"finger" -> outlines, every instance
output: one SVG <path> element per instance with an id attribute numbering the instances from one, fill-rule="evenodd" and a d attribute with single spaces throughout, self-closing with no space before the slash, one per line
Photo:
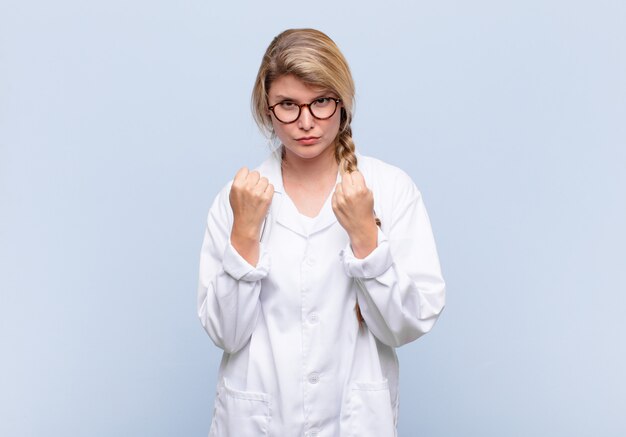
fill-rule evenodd
<path id="1" fill-rule="evenodd" d="M 342 196 L 343 194 L 343 179 L 342 182 L 336 184 L 334 194 L 339 195 L 337 196 Z"/>
<path id="2" fill-rule="evenodd" d="M 351 192 L 353 193 L 360 194 L 367 190 L 366 184 L 362 174 L 358 171 L 354 171 L 351 175 L 352 181 Z"/>
<path id="3" fill-rule="evenodd" d="M 269 184 L 269 183 L 268 179 L 264 177 L 261 177 L 257 183 L 254 188 L 254 191 L 259 194 L 263 194 Z"/>
<path id="4" fill-rule="evenodd" d="M 262 194 L 265 199 L 271 200 L 273 197 L 274 191 L 274 187 L 273 185 L 268 183 L 268 184 L 263 193 Z"/>
<path id="5" fill-rule="evenodd" d="M 359 181 L 359 178 L 354 176 L 350 173 L 350 178 L 346 179 L 343 185 L 343 189 L 346 196 L 351 196 L 358 193 L 362 190 L 363 186 Z"/>
<path id="6" fill-rule="evenodd" d="M 344 188 L 346 188 L 352 185 L 352 178 L 351 173 L 345 173 L 343 174 L 342 175 L 341 184 L 342 184 Z"/>
<path id="7" fill-rule="evenodd" d="M 365 179 L 364 178 L 362 174 L 357 170 L 358 171 L 354 171 L 351 175 L 352 180 L 352 184 L 355 186 L 366 187 Z"/>
<path id="8" fill-rule="evenodd" d="M 257 171 L 253 171 L 248 174 L 246 179 L 247 183 L 250 187 L 254 187 L 258 182 L 260 178 L 260 173 Z"/>
<path id="9" fill-rule="evenodd" d="M 344 208 L 346 203 L 346 195 L 344 191 L 342 184 L 338 184 L 336 189 L 334 193 L 334 199 L 336 208 L 339 209 Z"/>
<path id="10" fill-rule="evenodd" d="M 346 174 L 342 179 L 341 184 L 341 191 L 342 195 L 346 196 L 350 196 L 353 192 L 353 189 L 352 178 L 350 174 Z"/>
<path id="11" fill-rule="evenodd" d="M 338 193 L 334 192 L 331 197 L 331 204 L 333 211 L 336 211 L 337 207 L 337 194 Z"/>
<path id="12" fill-rule="evenodd" d="M 248 175 L 250 173 L 249 172 L 248 168 L 244 166 L 238 170 L 235 176 L 233 181 L 240 182 L 244 181 Z"/>

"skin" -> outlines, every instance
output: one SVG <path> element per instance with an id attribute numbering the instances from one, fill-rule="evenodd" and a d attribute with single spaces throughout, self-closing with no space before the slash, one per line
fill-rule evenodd
<path id="1" fill-rule="evenodd" d="M 231 244 L 244 259 L 255 267 L 258 261 L 260 245 L 259 241 L 262 224 L 268 212 L 274 192 L 274 188 L 265 177 L 261 177 L 258 171 L 250 172 L 248 168 L 243 167 L 236 174 L 230 191 L 229 198 L 234 217 L 233 227 L 230 235 Z"/>
<path id="2" fill-rule="evenodd" d="M 283 182 L 286 192 L 302 214 L 313 217 L 318 214 L 331 191 L 335 188 L 332 198 L 332 207 L 338 221 L 348 234 L 353 252 L 357 258 L 364 258 L 377 247 L 377 231 L 373 211 L 373 196 L 360 172 L 356 171 L 350 174 L 342 174 L 342 181 L 335 186 L 338 165 L 334 155 L 336 140 L 340 125 L 340 108 L 328 120 L 319 120 L 312 116 L 305 106 L 296 122 L 288 124 L 280 123 L 270 111 L 274 131 L 285 147 L 285 157 L 283 165 Z M 230 193 L 230 203 L 235 217 L 231 235 L 231 244 L 249 264 L 257 265 L 260 247 L 259 239 L 263 221 L 269 209 L 275 188 L 257 172 L 243 167 L 236 173 Z M 309 86 L 292 75 L 278 77 L 271 85 L 268 94 L 269 107 L 286 99 L 299 104 L 310 102 L 320 97 L 338 97 L 333 93 L 325 89 Z"/>
<path id="3" fill-rule="evenodd" d="M 355 257 L 362 259 L 371 253 L 377 246 L 377 236 L 378 230 L 373 211 L 374 203 L 372 191 L 367 188 L 363 175 L 357 171 L 343 175 L 341 182 L 337 184 L 332 199 L 332 207 L 338 221 L 348 234 Z"/>

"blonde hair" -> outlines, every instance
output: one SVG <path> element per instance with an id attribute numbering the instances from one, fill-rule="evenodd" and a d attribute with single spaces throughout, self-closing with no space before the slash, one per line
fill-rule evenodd
<path id="1" fill-rule="evenodd" d="M 335 156 L 342 172 L 350 173 L 357 169 L 357 159 L 355 153 L 355 146 L 352 138 L 351 123 L 353 114 L 355 87 L 347 61 L 335 43 L 326 34 L 314 29 L 289 29 L 276 36 L 267 49 L 261 63 L 252 92 L 252 112 L 258 126 L 269 137 L 275 137 L 268 108 L 268 92 L 274 80 L 285 75 L 293 75 L 308 85 L 327 89 L 337 95 L 342 101 L 340 127 L 335 144 Z"/>
<path id="2" fill-rule="evenodd" d="M 335 43 L 326 34 L 314 29 L 289 29 L 275 37 L 264 54 L 254 85 L 251 102 L 254 119 L 261 130 L 271 138 L 275 138 L 269 111 L 268 92 L 274 80 L 285 75 L 293 75 L 309 86 L 325 88 L 337 95 L 342 101 L 340 127 L 335 143 L 335 156 L 341 172 L 350 173 L 357 170 L 357 160 L 351 127 L 354 106 L 355 86 L 347 61 Z M 363 326 L 364 321 L 357 301 L 355 311 L 359 326 Z M 380 227 L 380 222 L 377 217 L 376 222 Z"/>

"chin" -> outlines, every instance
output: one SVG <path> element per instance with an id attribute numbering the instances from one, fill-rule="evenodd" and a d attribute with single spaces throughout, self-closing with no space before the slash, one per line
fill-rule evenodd
<path id="1" fill-rule="evenodd" d="M 305 146 L 299 145 L 286 147 L 287 153 L 291 153 L 291 154 L 303 159 L 311 159 L 316 158 L 327 153 L 330 147 L 328 146 L 322 146 L 318 144 L 314 145 Z"/>

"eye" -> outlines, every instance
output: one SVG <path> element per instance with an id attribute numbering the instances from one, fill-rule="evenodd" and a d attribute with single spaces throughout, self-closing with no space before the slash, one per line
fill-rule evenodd
<path id="1" fill-rule="evenodd" d="M 327 97 L 322 97 L 317 99 L 311 104 L 314 104 L 316 106 L 322 108 L 320 107 L 328 106 L 331 102 L 332 99 Z"/>
<path id="2" fill-rule="evenodd" d="M 282 109 L 288 110 L 292 110 L 296 108 L 297 106 L 296 104 L 290 101 L 282 101 L 284 102 L 280 102 L 279 105 Z"/>

